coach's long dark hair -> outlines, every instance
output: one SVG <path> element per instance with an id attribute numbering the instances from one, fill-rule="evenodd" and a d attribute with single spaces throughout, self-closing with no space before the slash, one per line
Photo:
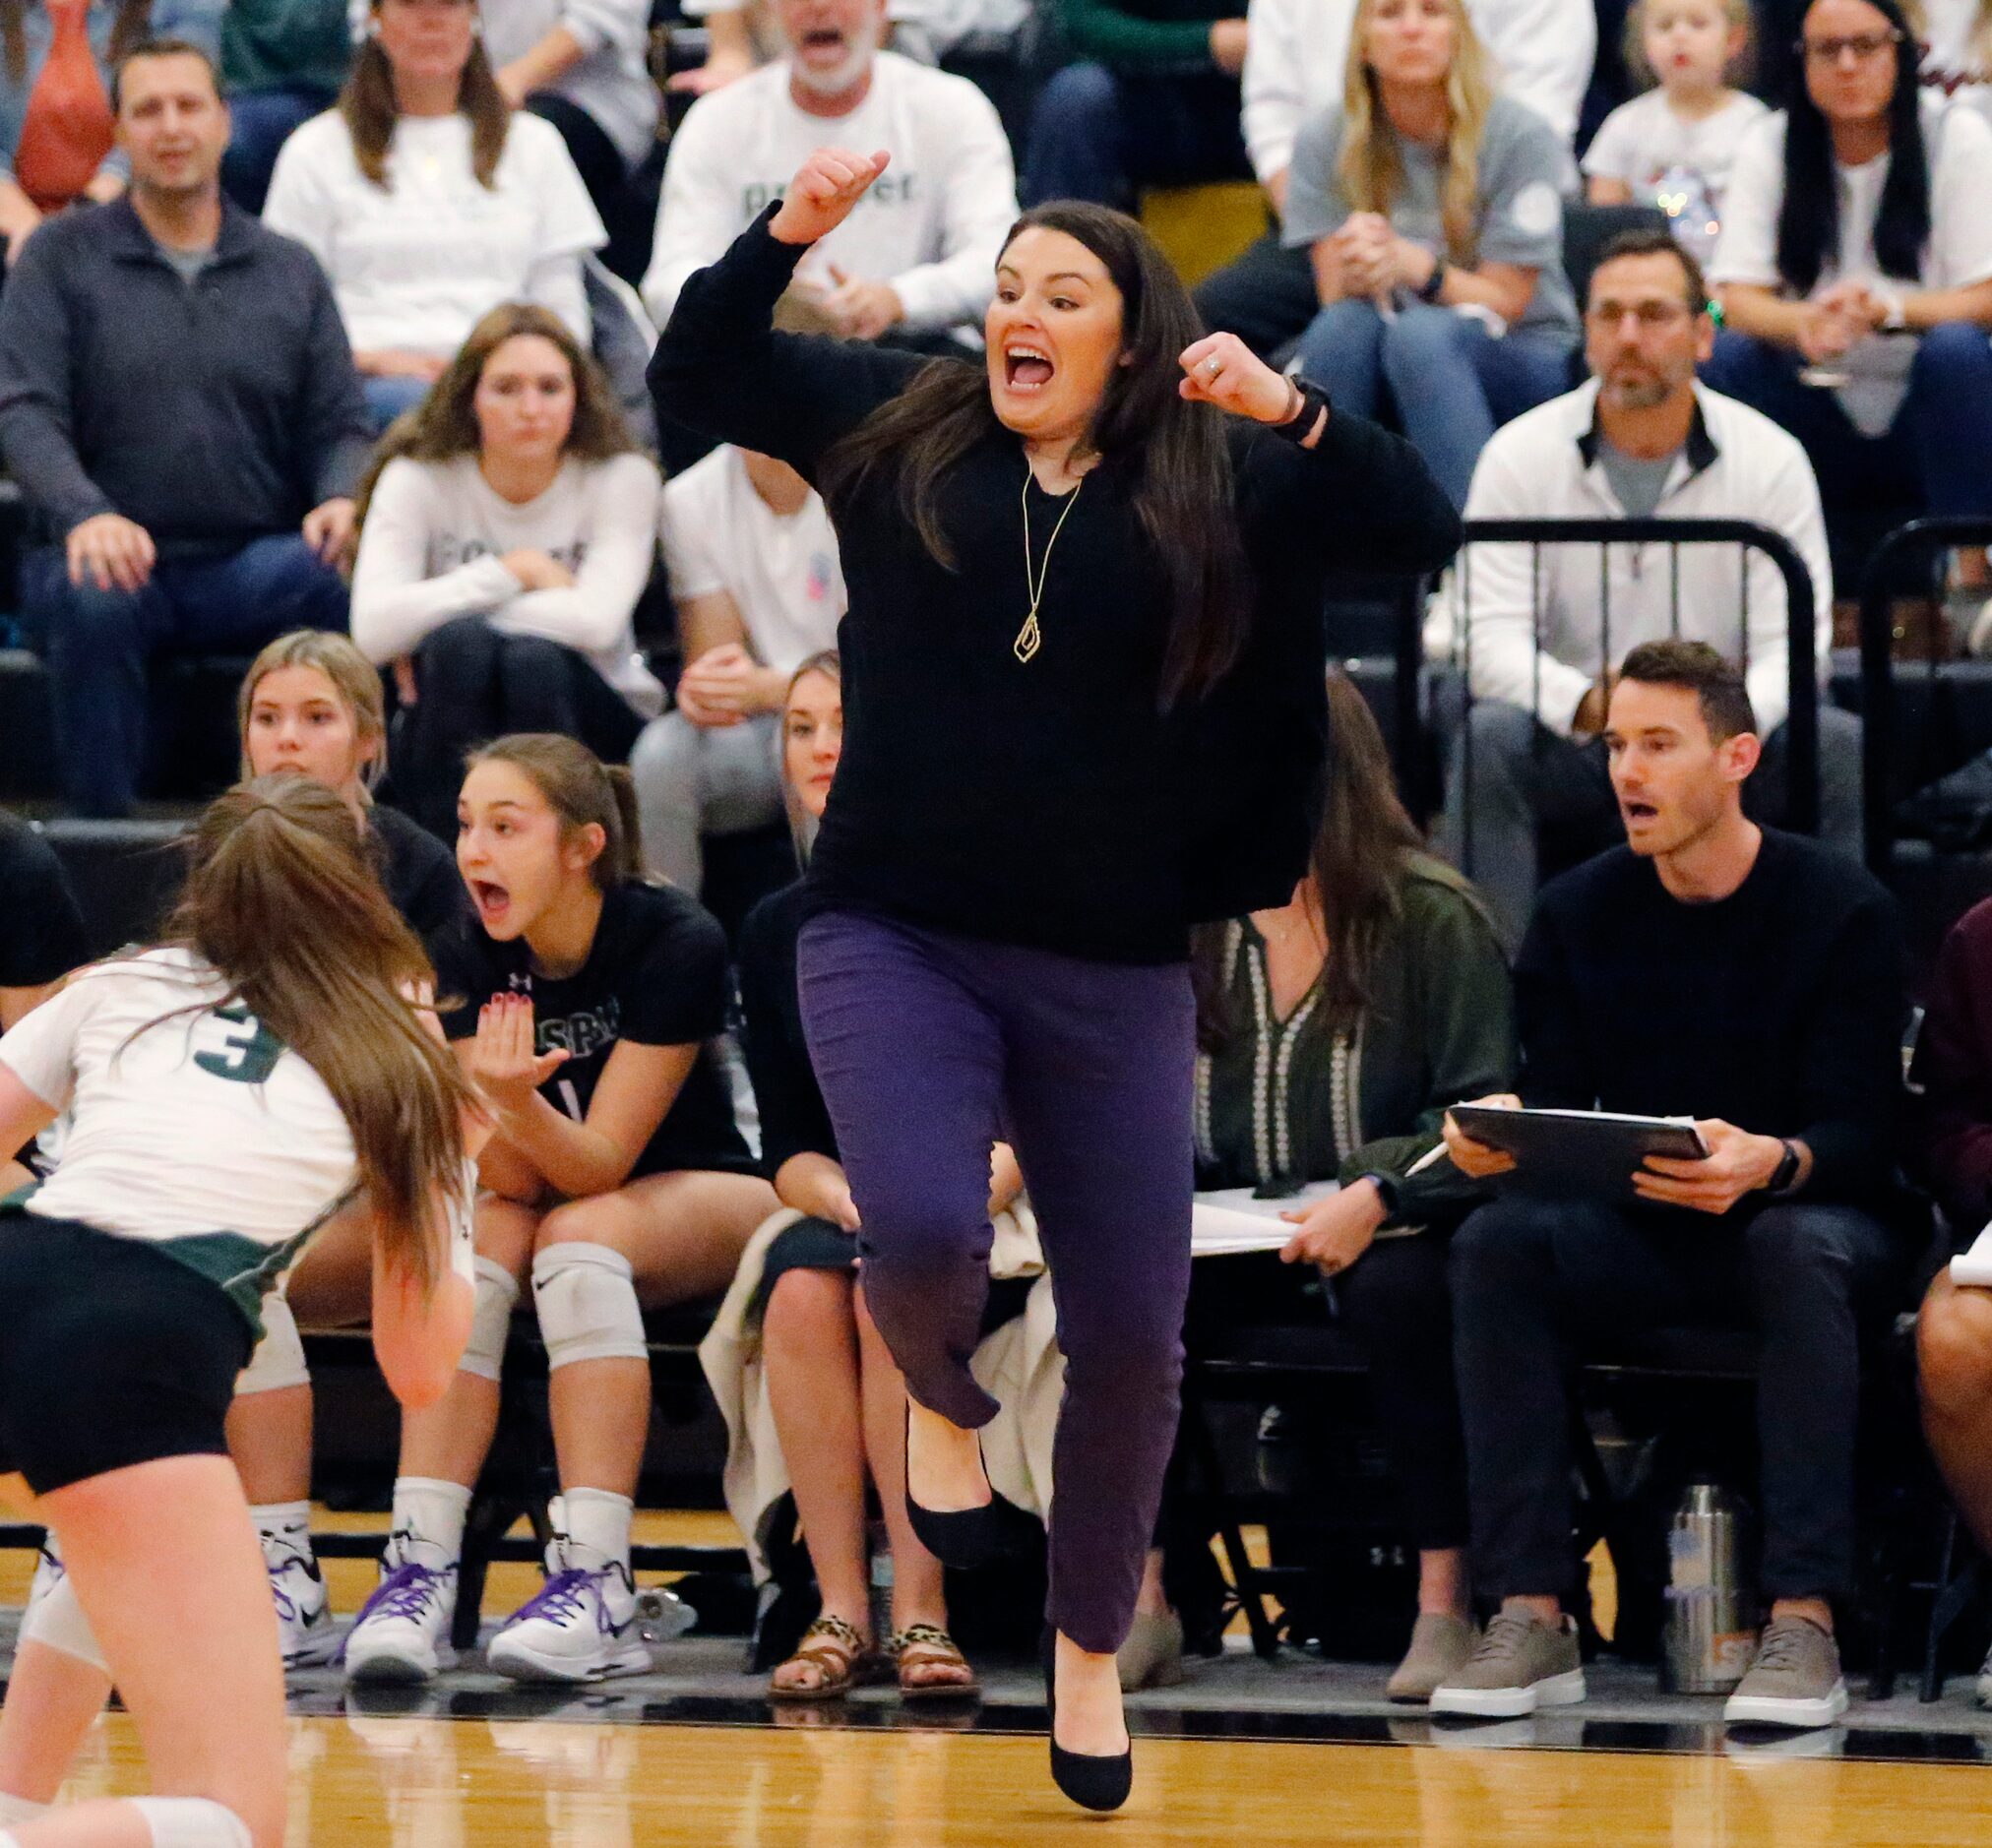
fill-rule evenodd
<path id="1" fill-rule="evenodd" d="M 1130 216 L 1095 205 L 1061 201 L 1027 212 L 1012 227 L 1005 248 L 1026 229 L 1042 228 L 1070 235 L 1099 259 L 1122 297 L 1124 364 L 1114 367 L 1087 438 L 1102 466 L 1138 470 L 1132 504 L 1168 576 L 1172 617 L 1161 680 L 1165 705 L 1200 693 L 1219 679 L 1237 659 L 1248 617 L 1244 562 L 1236 537 L 1230 459 L 1219 409 L 1180 399 L 1178 355 L 1204 332 L 1189 294 L 1152 238 Z M 830 453 L 821 483 L 833 508 L 873 474 L 896 475 L 901 503 L 936 561 L 953 570 L 954 554 L 939 515 L 940 484 L 975 443 L 1001 430 L 981 367 L 941 359 L 920 372 L 906 391 L 877 409 Z"/>
<path id="2" fill-rule="evenodd" d="M 1918 36 L 1897 0 L 1866 0 L 1896 29 L 1896 82 L 1889 109 L 1890 159 L 1872 239 L 1877 260 L 1885 276 L 1914 282 L 1931 230 L 1929 162 L 1919 120 Z M 1813 98 L 1802 67 L 1788 108 L 1784 148 L 1784 188 L 1777 228 L 1778 273 L 1799 295 L 1809 294 L 1839 246 L 1839 207 L 1830 124 Z"/>

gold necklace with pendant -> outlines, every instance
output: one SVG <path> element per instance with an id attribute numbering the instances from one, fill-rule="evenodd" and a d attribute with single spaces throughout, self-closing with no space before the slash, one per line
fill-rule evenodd
<path id="1" fill-rule="evenodd" d="M 1027 462 L 1021 500 L 1026 555 L 1027 589 L 1030 599 L 1028 613 L 1013 644 L 1013 651 L 1020 663 L 1028 663 L 1039 649 L 1042 641 L 1038 617 L 1050 556 L 1063 525 L 1083 486 L 1084 476 L 1080 478 L 1069 493 L 1041 561 L 1033 575 L 1028 505 L 1028 492 L 1032 477 Z"/>

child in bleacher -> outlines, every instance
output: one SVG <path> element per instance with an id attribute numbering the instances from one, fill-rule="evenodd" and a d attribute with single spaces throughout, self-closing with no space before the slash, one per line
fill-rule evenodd
<path id="1" fill-rule="evenodd" d="M 1709 260 L 1719 232 L 1722 201 L 1738 142 L 1750 126 L 1767 112 L 1765 103 L 1728 83 L 1750 55 L 1752 32 L 1749 0 L 1638 0 L 1627 23 L 1627 61 L 1657 86 L 1615 109 L 1602 124 L 1583 161 L 1590 204 L 1658 204 L 1669 216 L 1675 235 L 1703 264 Z"/>

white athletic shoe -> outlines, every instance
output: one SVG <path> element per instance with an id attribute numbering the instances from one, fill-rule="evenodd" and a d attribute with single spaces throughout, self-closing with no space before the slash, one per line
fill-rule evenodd
<path id="1" fill-rule="evenodd" d="M 459 1570 L 454 1562 L 439 1568 L 420 1564 L 400 1554 L 392 1540 L 380 1583 L 363 1607 L 346 1638 L 342 1657 L 348 1681 L 364 1683 L 423 1683 L 456 1664 L 457 1655 L 449 1640 L 456 1608 Z"/>
<path id="2" fill-rule="evenodd" d="M 517 1680 L 538 1682 L 585 1682 L 650 1670 L 652 1657 L 640 1634 L 638 1600 L 627 1565 L 614 1559 L 597 1568 L 577 1563 L 577 1548 L 557 1533 L 547 1552 L 546 1580 L 539 1592 L 505 1623 L 485 1653 L 491 1669 Z"/>
<path id="3" fill-rule="evenodd" d="M 276 1537 L 264 1535 L 266 1566 L 278 1618 L 285 1671 L 325 1666 L 338 1654 L 339 1641 L 322 1571 L 308 1547 L 300 1550 Z"/>

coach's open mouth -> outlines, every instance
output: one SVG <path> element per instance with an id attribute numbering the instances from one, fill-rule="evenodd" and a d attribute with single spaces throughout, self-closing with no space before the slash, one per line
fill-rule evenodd
<path id="1" fill-rule="evenodd" d="M 1005 346 L 1004 353 L 1007 383 L 1015 390 L 1033 391 L 1050 382 L 1055 372 L 1055 365 L 1042 348 L 1032 344 L 1020 342 Z"/>

